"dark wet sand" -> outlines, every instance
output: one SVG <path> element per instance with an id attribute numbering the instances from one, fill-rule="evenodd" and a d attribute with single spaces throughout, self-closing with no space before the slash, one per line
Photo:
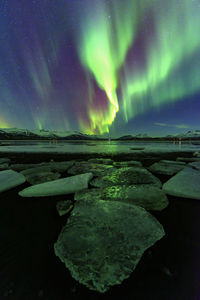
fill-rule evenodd
<path id="1" fill-rule="evenodd" d="M 0 300 L 37 300 L 41 299 L 52 300 L 68 300 L 72 299 L 103 300 L 117 299 L 132 300 L 200 300 L 200 241 L 199 237 L 200 223 L 200 202 L 196 200 L 184 199 L 169 197 L 170 203 L 166 210 L 154 214 L 164 227 L 167 235 L 151 248 L 146 251 L 132 275 L 120 285 L 112 287 L 107 293 L 102 294 L 91 291 L 79 284 L 71 277 L 69 272 L 54 254 L 53 246 L 62 227 L 66 223 L 67 216 L 59 217 L 54 206 L 59 199 L 73 199 L 73 195 L 35 199 L 31 198 L 24 198 L 17 196 L 18 191 L 29 185 L 26 183 L 21 186 L 0 194 Z M 167 270 L 171 271 L 171 275 L 166 274 Z M 163 177 L 163 182 L 167 179 Z"/>

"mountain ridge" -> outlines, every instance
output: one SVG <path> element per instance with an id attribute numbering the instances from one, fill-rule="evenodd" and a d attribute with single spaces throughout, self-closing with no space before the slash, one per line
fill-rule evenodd
<path id="1" fill-rule="evenodd" d="M 37 129 L 31 130 L 27 129 L 11 128 L 0 128 L 0 139 L 9 139 L 13 138 L 22 139 L 49 139 L 53 140 L 56 139 L 63 140 L 61 139 L 70 140 L 87 140 L 102 139 L 104 138 L 99 136 L 93 135 L 89 135 L 76 131 L 52 131 L 41 129 L 42 130 Z"/>
<path id="2" fill-rule="evenodd" d="M 57 131 L 53 130 L 53 131 L 41 129 L 33 129 L 33 130 L 17 128 L 0 128 L 0 139 L 34 139 L 61 140 L 108 140 L 108 137 L 97 135 L 90 135 L 82 133 L 78 131 Z M 110 138 L 113 140 L 170 140 L 179 139 L 186 140 L 195 139 L 200 139 L 200 130 L 191 130 L 184 133 L 180 133 L 172 135 L 161 136 L 153 137 L 145 133 L 135 134 L 137 135 L 127 135 L 121 136 L 117 138 Z"/>

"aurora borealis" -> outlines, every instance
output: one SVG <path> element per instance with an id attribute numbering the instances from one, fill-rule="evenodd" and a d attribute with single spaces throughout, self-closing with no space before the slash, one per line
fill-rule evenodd
<path id="1" fill-rule="evenodd" d="M 199 0 L 96 0 L 32 0 L 28 1 L 2 0 L 0 4 L 0 127 L 39 128 L 58 130 L 78 130 L 88 133 L 104 133 L 110 131 L 113 135 L 140 132 L 155 133 L 174 132 L 189 128 L 194 129 L 200 129 L 199 113 L 200 109 L 200 4 Z"/>

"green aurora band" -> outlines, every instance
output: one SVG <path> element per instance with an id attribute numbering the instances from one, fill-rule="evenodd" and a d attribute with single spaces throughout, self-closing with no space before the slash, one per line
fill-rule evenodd
<path id="1" fill-rule="evenodd" d="M 102 1 L 95 8 L 83 15 L 83 24 L 81 33 L 78 40 L 78 51 L 81 62 L 88 73 L 92 74 L 98 85 L 106 93 L 108 100 L 108 110 L 96 111 L 93 102 L 94 93 L 90 90 L 90 100 L 88 106 L 89 117 L 91 121 L 89 125 L 81 122 L 82 129 L 93 132 L 97 130 L 101 133 L 108 132 L 111 125 L 114 121 L 117 112 L 122 113 L 126 121 L 147 110 L 151 107 L 160 107 L 163 103 L 179 100 L 200 90 L 200 63 L 197 56 L 200 49 L 200 37 L 198 28 L 200 28 L 200 8 L 197 4 L 197 0 L 162 0 L 148 1 L 144 0 L 136 1 L 131 0 L 119 1 L 114 0 L 109 5 Z M 141 49 L 144 53 L 144 60 L 141 67 L 139 62 L 131 64 L 127 63 L 127 56 L 132 54 L 134 59 L 134 46 L 138 36 L 144 33 L 145 49 Z M 146 18 L 150 15 L 153 22 L 153 28 L 150 28 Z M 121 91 L 121 96 L 118 101 L 118 92 Z"/>
<path id="2" fill-rule="evenodd" d="M 123 107 L 126 120 L 132 118 L 136 115 L 145 111 L 151 106 L 161 106 L 164 102 L 181 100 L 184 97 L 192 94 L 196 92 L 200 89 L 200 66 L 199 61 L 195 60 L 195 54 L 198 54 L 200 49 L 200 36 L 195 28 L 200 28 L 200 20 L 199 16 L 200 8 L 198 11 L 195 1 L 184 0 L 180 1 L 168 0 L 167 2 L 161 1 L 162 5 L 153 7 L 153 13 L 156 31 L 153 40 L 148 41 L 148 50 L 146 60 L 146 67 L 142 75 L 140 70 L 130 70 L 127 66 L 125 84 L 121 87 L 123 91 Z M 182 68 L 185 64 L 186 68 Z"/>
<path id="3" fill-rule="evenodd" d="M 99 2 L 99 3 L 92 12 L 87 12 L 88 15 L 83 19 L 83 31 L 82 31 L 80 47 L 78 47 L 80 59 L 83 65 L 92 73 L 100 88 L 104 90 L 108 98 L 109 102 L 108 110 L 104 112 L 97 111 L 92 106 L 90 101 L 88 109 L 91 122 L 89 130 L 94 131 L 98 129 L 100 133 L 108 132 L 109 126 L 112 124 L 119 109 L 118 101 L 116 92 L 118 85 L 118 72 L 124 62 L 127 53 L 133 42 L 136 30 L 137 16 L 139 14 L 138 5 L 136 5 L 134 1 L 128 1 L 128 5 L 126 6 L 122 3 L 115 1 L 111 7 L 106 6 L 105 2 Z M 109 18 L 111 14 L 115 16 L 111 19 Z"/>

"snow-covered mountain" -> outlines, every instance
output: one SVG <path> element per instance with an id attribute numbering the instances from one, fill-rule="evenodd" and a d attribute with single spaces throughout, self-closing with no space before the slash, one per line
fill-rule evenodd
<path id="1" fill-rule="evenodd" d="M 131 140 L 135 138 L 133 135 L 124 135 L 126 136 L 122 136 L 117 139 L 121 140 Z"/>
<path id="2" fill-rule="evenodd" d="M 128 135 L 122 136 L 119 138 L 117 139 L 122 140 L 128 140 L 139 139 L 143 139 L 152 138 L 145 133 L 144 134 L 142 133 L 135 135 Z"/>
<path id="3" fill-rule="evenodd" d="M 103 136 L 95 135 L 89 135 L 76 131 L 52 131 L 41 129 L 42 130 L 36 129 L 32 130 L 15 128 L 0 128 L 0 139 L 58 139 L 63 140 L 61 139 L 68 140 L 107 140 L 109 136 L 105 135 Z M 180 138 L 188 140 L 191 139 L 200 139 L 200 130 L 196 130 L 192 131 L 189 131 L 185 133 L 181 133 L 173 135 L 168 135 L 161 137 L 152 137 L 147 135 L 146 133 L 134 135 L 125 135 L 115 139 L 118 140 L 126 140 L 145 139 L 143 140 L 162 139 L 167 140 L 176 138 Z"/>
<path id="4" fill-rule="evenodd" d="M 97 139 L 97 136 L 92 136 L 81 133 L 77 131 L 56 131 L 42 130 L 44 129 L 38 130 L 39 129 L 31 130 L 26 129 L 10 128 L 0 128 L 0 139 L 9 138 L 13 138 L 11 139 L 17 138 L 17 139 L 21 138 L 26 139 L 60 139 L 85 140 L 90 140 Z"/>
<path id="5" fill-rule="evenodd" d="M 141 134 L 137 134 L 136 137 L 139 138 L 148 138 L 149 137 L 148 134 L 144 133 L 139 133 Z"/>
<path id="6" fill-rule="evenodd" d="M 87 136 L 77 131 L 52 131 L 46 130 L 40 129 L 42 130 L 35 129 L 37 130 L 31 130 L 30 132 L 36 135 L 41 137 L 52 138 L 64 138 L 72 136 L 76 136 L 85 137 Z"/>
<path id="7" fill-rule="evenodd" d="M 158 140 L 167 140 L 176 138 L 181 138 L 187 140 L 194 139 L 200 139 L 200 130 L 195 130 L 193 131 L 189 131 L 185 133 L 172 134 L 164 136 L 162 136 L 152 137 L 146 134 L 147 133 L 142 134 L 132 135 L 128 135 L 122 136 L 116 140 L 131 140 L 140 139 L 149 140 L 153 139 Z"/>
<path id="8" fill-rule="evenodd" d="M 195 130 L 193 131 L 189 131 L 185 133 L 177 134 L 174 136 L 185 138 L 200 138 L 200 130 Z"/>
<path id="9" fill-rule="evenodd" d="M 30 131 L 25 129 L 11 128 L 0 128 L 0 132 L 3 133 L 5 133 L 13 135 L 24 134 L 28 134 L 26 133 Z"/>

